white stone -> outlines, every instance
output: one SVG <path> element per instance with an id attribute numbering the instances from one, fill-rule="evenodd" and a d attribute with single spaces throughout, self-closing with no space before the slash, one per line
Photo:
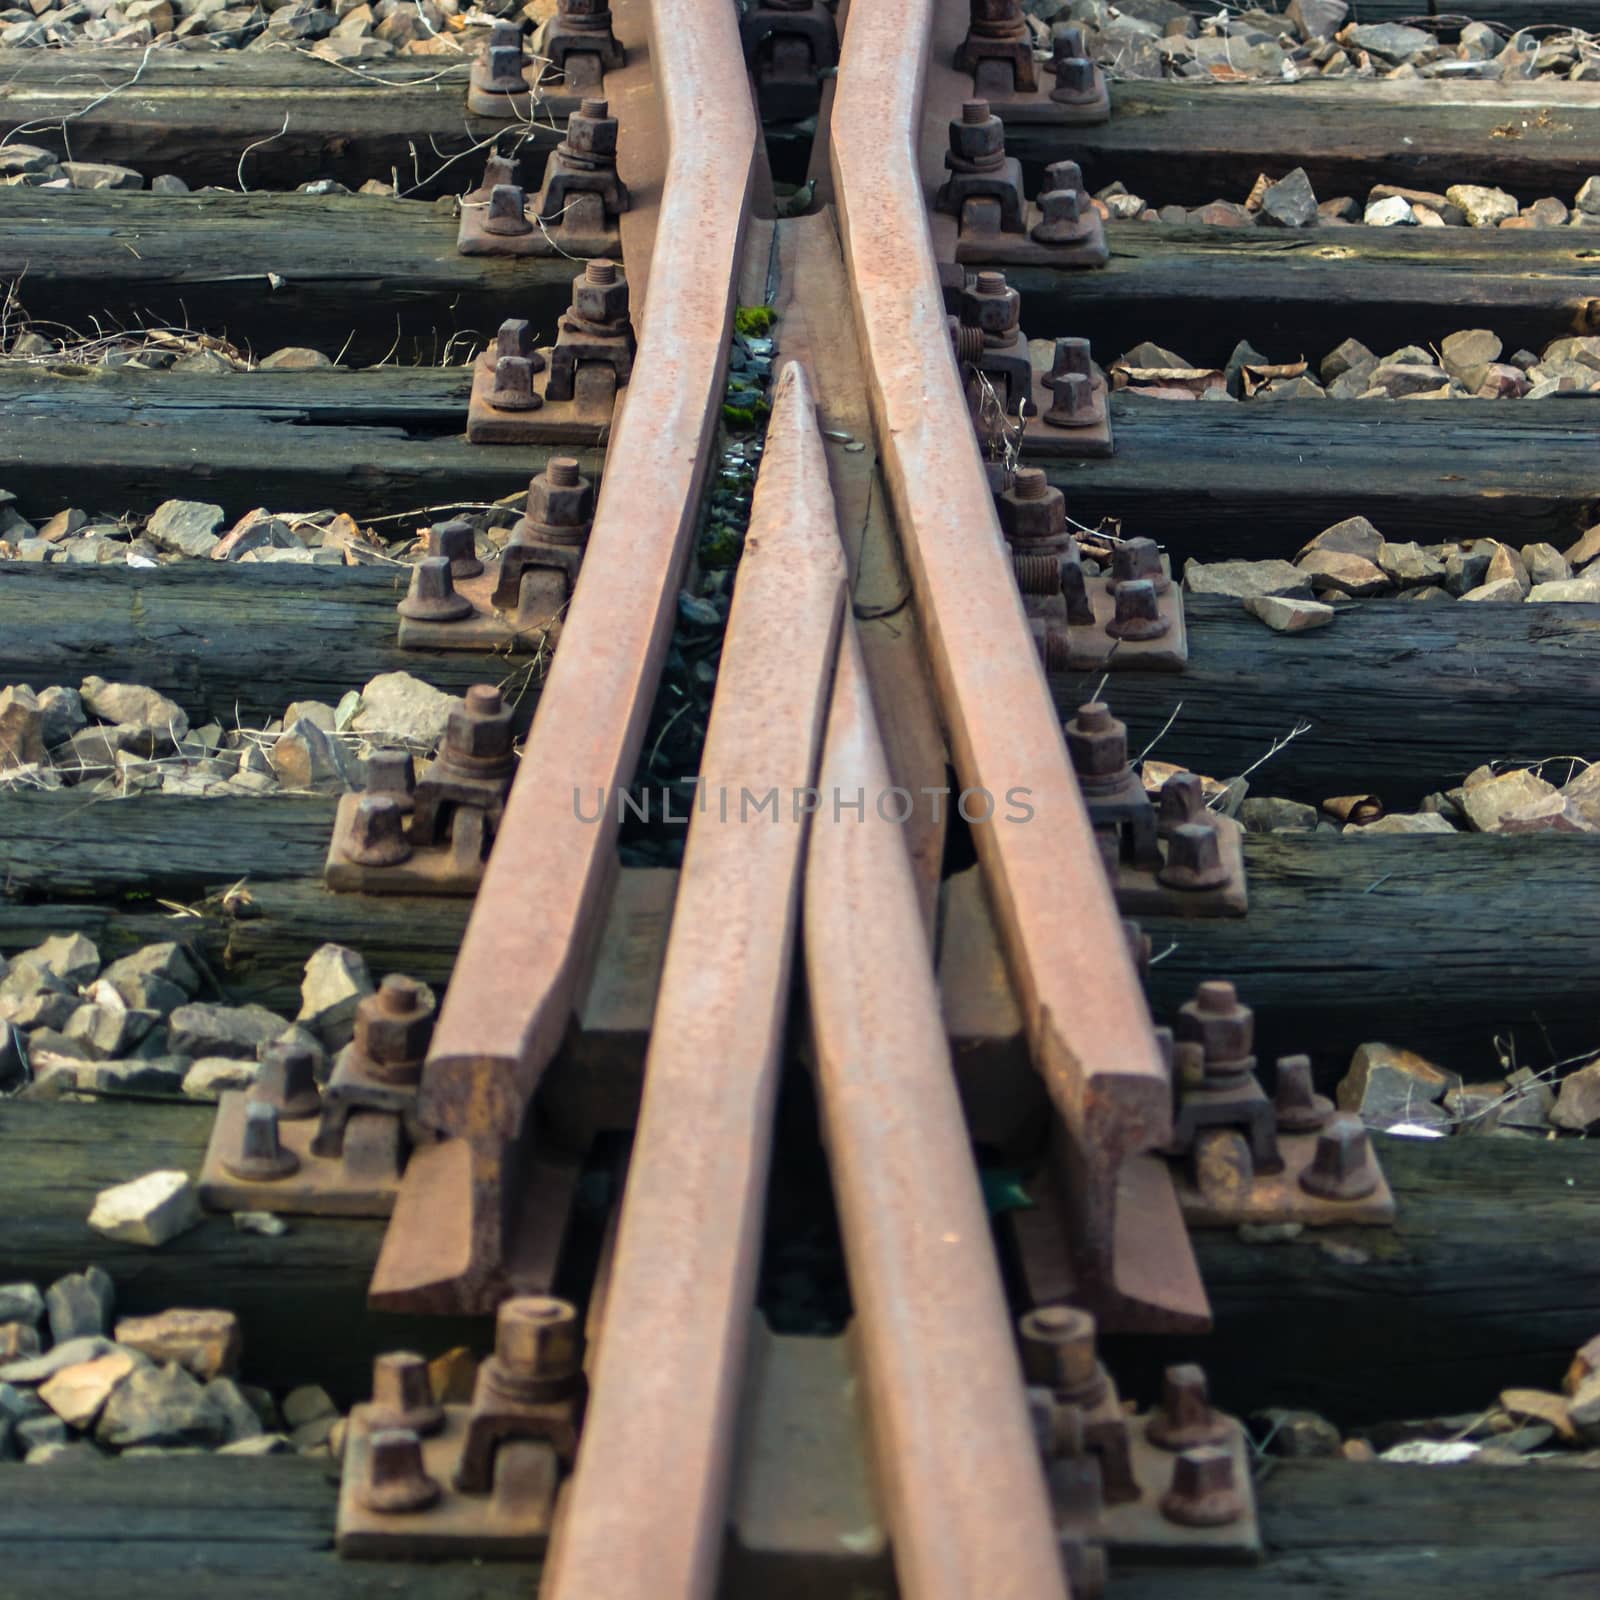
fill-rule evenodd
<path id="1" fill-rule="evenodd" d="M 351 722 L 352 729 L 371 738 L 381 736 L 431 748 L 443 737 L 450 713 L 456 703 L 455 698 L 406 673 L 398 671 L 379 675 L 368 682 L 361 691 L 361 706 Z"/>
<path id="2" fill-rule="evenodd" d="M 1343 833 L 1372 834 L 1452 834 L 1457 831 L 1444 817 L 1436 813 L 1403 814 L 1391 814 L 1365 825 L 1349 824 L 1342 829 Z"/>
<path id="3" fill-rule="evenodd" d="M 1366 225 L 1381 227 L 1418 225 L 1418 220 L 1410 204 L 1400 196 L 1393 196 L 1370 203 L 1364 211 L 1363 220 Z"/>
<path id="4" fill-rule="evenodd" d="M 1332 606 L 1319 602 L 1280 596 L 1258 596 L 1244 599 L 1244 609 L 1274 631 L 1282 633 L 1297 633 L 1323 627 L 1331 623 L 1336 614 Z"/>
<path id="5" fill-rule="evenodd" d="M 1500 221 L 1518 215 L 1519 206 L 1515 198 L 1503 191 L 1491 187 L 1472 185 L 1455 185 L 1446 190 L 1446 199 L 1461 210 L 1472 227 L 1496 227 Z"/>
<path id="6" fill-rule="evenodd" d="M 188 1175 L 177 1170 L 149 1172 L 136 1180 L 99 1192 L 89 1218 L 89 1225 L 105 1235 L 124 1242 L 157 1247 L 198 1225 L 202 1219 L 197 1194 Z"/>
<path id="7" fill-rule="evenodd" d="M 1600 577 L 1593 578 L 1579 577 L 1534 584 L 1527 596 L 1528 602 L 1600 603 Z"/>
<path id="8" fill-rule="evenodd" d="M 1555 788 L 1529 769 L 1517 769 L 1466 788 L 1462 794 L 1461 805 L 1471 826 L 1479 832 L 1497 831 L 1502 819 L 1555 792 Z"/>
<path id="9" fill-rule="evenodd" d="M 211 1057 L 195 1061 L 182 1079 L 182 1093 L 189 1098 L 211 1101 L 217 1100 L 222 1092 L 237 1089 L 249 1089 L 254 1083 L 260 1064 L 253 1061 Z"/>

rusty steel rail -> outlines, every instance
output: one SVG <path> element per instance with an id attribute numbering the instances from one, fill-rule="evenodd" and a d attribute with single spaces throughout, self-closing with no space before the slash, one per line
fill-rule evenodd
<path id="1" fill-rule="evenodd" d="M 675 597 L 692 536 L 725 369 L 739 255 L 748 207 L 757 137 L 733 5 L 653 0 L 651 48 L 655 89 L 663 107 L 669 153 L 634 372 L 614 435 L 589 543 L 563 632 L 437 1026 L 421 1089 L 421 1118 L 461 1147 L 424 1163 L 404 1187 L 371 1290 L 375 1306 L 441 1311 L 490 1309 L 507 1287 L 502 1266 L 511 1151 L 542 1073 L 561 1041 L 592 954 L 615 873 L 616 791 L 631 781 L 675 613 Z M 576 793 L 590 814 L 596 791 L 605 799 L 600 822 L 581 821 Z"/>
<path id="2" fill-rule="evenodd" d="M 854 622 L 842 638 L 818 786 L 823 798 L 812 832 L 804 894 L 804 946 L 821 1126 L 838 1206 L 870 1411 L 869 1433 L 891 1533 L 897 1587 L 906 1600 L 1066 1600 L 1067 1584 L 1036 1438 L 1024 1400 L 1023 1379 L 959 1099 L 902 824 L 877 805 L 891 785 Z"/>
<path id="3" fill-rule="evenodd" d="M 1118 1171 L 1125 1159 L 1163 1144 L 1170 1133 L 1172 1092 L 1009 564 L 954 358 L 919 176 L 920 120 L 936 0 L 874 0 L 851 7 L 833 101 L 830 160 L 859 342 L 864 353 L 879 445 L 956 771 L 978 821 L 973 830 L 990 900 L 1038 1069 L 1064 1122 L 1081 1295 L 1098 1308 L 1119 1304 L 1130 1321 L 1173 1313 L 1187 1325 L 1204 1318 L 1204 1300 L 1174 1206 L 1155 1206 L 1147 1244 L 1171 1263 L 1152 1274 L 1147 1250 L 1136 1289 L 1118 1284 L 1119 1263 L 1140 1253 L 1118 1247 L 1134 1219 L 1117 1215 Z M 1153 1288 L 1158 1298 L 1175 1290 L 1182 1305 L 1136 1306 Z"/>
<path id="4" fill-rule="evenodd" d="M 804 373 L 791 363 L 779 380 L 732 605 L 648 1051 L 643 1100 L 604 1304 L 591 1403 L 542 1592 L 548 1600 L 690 1600 L 712 1594 L 722 1552 L 737 1416 L 760 1251 L 777 1082 L 782 1062 L 809 809 L 800 799 L 813 791 L 844 604 L 845 572 L 821 442 Z M 775 817 L 746 802 L 777 794 Z"/>

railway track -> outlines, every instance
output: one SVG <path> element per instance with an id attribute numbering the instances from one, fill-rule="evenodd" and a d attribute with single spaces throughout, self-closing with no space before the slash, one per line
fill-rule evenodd
<path id="1" fill-rule="evenodd" d="M 110 1576 L 100 1538 L 193 1539 L 195 1581 L 351 1593 L 412 1581 L 431 1594 L 652 1595 L 1193 1595 L 1392 1581 L 1370 1566 L 1356 1463 L 1263 1462 L 1235 1413 L 1300 1401 L 1354 1420 L 1479 1403 L 1468 1392 L 1553 1380 L 1600 1306 L 1581 1254 L 1487 1203 L 1497 1187 L 1561 1185 L 1560 1227 L 1581 1237 L 1596 1176 L 1583 1143 L 1377 1141 L 1323 1100 L 1356 1047 L 1381 1036 L 1490 1070 L 1592 1048 L 1586 941 L 1572 933 L 1593 853 L 1584 837 L 1249 835 L 1191 773 L 1269 770 L 1286 801 L 1371 793 L 1408 812 L 1489 760 L 1556 754 L 1592 695 L 1591 605 L 1426 606 L 1362 599 L 1322 633 L 1269 633 L 1232 599 L 1179 592 L 1182 563 L 1292 556 L 1324 523 L 1364 514 L 1399 538 L 1572 543 L 1594 518 L 1592 397 L 1511 412 L 1485 401 L 1167 406 L 1108 386 L 1112 355 L 1153 339 L 1220 368 L 1235 343 L 1435 342 L 1474 318 L 1531 348 L 1597 324 L 1583 231 L 1249 229 L 1101 221 L 1087 188 L 1115 177 L 1185 205 L 1302 160 L 1318 189 L 1460 180 L 1572 192 L 1590 175 L 1597 115 L 1590 85 L 1114 86 L 1058 34 L 1052 58 L 1000 0 L 745 7 L 676 0 L 572 1 L 534 43 L 501 22 L 475 64 L 364 75 L 277 53 L 19 56 L 0 104 L 5 135 L 234 192 L 0 191 L 7 320 L 56 342 L 1 368 L 0 483 L 41 523 L 64 492 L 98 506 L 215 499 L 236 543 L 257 505 L 341 504 L 417 538 L 404 557 L 360 529 L 285 567 L 113 555 L 0 562 L 3 682 L 134 682 L 172 698 L 187 794 L 136 794 L 166 747 L 71 745 L 85 778 L 63 794 L 1 793 L 0 951 L 76 930 L 111 957 L 176 937 L 208 999 L 293 1013 L 307 956 L 325 942 L 364 952 L 374 979 L 227 1074 L 218 1111 L 79 1099 L 176 1094 L 168 1056 L 75 1051 L 77 1020 L 11 1037 L 26 1089 L 0 1105 L 20 1229 L 13 1275 L 43 1281 L 103 1257 L 125 1310 L 214 1302 L 239 1312 L 258 1382 L 324 1381 L 350 1402 L 337 1492 L 314 1461 L 148 1465 L 68 1456 L 0 1512 L 27 1593 L 44 1592 L 86 1506 L 107 1520 L 82 1546 L 81 1592 L 173 1592 L 141 1555 Z M 1465 1468 L 1446 1487 L 1393 1491 L 1392 1567 L 1412 1586 L 1452 1527 L 1451 1589 L 1492 1594 L 1538 1570 L 1555 1589 L 1596 1562 L 1581 1538 L 1513 1539 L 1501 1480 Z M 85 1234 L 86 1195 L 166 1166 L 192 1172 L 210 1209 L 288 1214 L 287 1237 L 238 1235 L 216 1217 L 152 1254 Z M 443 689 L 427 768 L 371 720 L 384 673 Z M 293 699 L 331 712 L 234 745 L 297 797 L 224 788 L 222 729 L 263 726 Z M 148 372 L 144 329 L 229 356 L 215 371 Z M 341 369 L 227 370 L 292 332 Z M 476 1355 L 473 1381 L 436 1395 L 424 1360 L 457 1343 Z M 393 179 L 393 199 L 279 191 L 327 177 Z M 1190 768 L 1161 789 L 1128 762 L 1147 742 Z M 87 360 L 95 319 L 111 320 L 133 370 Z M 238 1533 L 225 1547 L 181 1520 L 209 1506 Z M 1263 1246 L 1240 1224 L 1285 1226 L 1305 1243 Z M 1564 1524 L 1564 1481 L 1532 1522 Z M 1527 140 L 1492 130 L 1536 107 Z"/>

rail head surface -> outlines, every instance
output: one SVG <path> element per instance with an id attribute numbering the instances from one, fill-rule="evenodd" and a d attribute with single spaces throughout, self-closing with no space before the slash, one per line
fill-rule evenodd
<path id="1" fill-rule="evenodd" d="M 603 916 L 615 869 L 616 791 L 631 780 L 675 615 L 675 596 L 693 534 L 726 365 L 738 261 L 748 207 L 757 135 L 733 6 L 685 0 L 652 0 L 651 50 L 670 148 L 636 361 L 608 457 L 592 531 L 563 632 L 438 1022 L 423 1081 L 420 1113 L 428 1126 L 471 1142 L 484 1179 L 473 1184 L 471 1238 L 437 1254 L 487 1267 L 499 1250 L 498 1147 L 516 1136 L 539 1078 L 561 1040 Z M 450 1218 L 460 1232 L 460 1196 Z M 596 791 L 606 800 L 592 821 Z"/>
<path id="2" fill-rule="evenodd" d="M 902 823 L 879 808 L 891 781 L 853 620 L 842 637 L 818 784 L 823 800 L 812 828 L 804 893 L 804 947 L 819 1117 L 837 1202 L 871 1418 L 869 1432 L 888 1515 L 898 1590 L 908 1600 L 1068 1600 L 1062 1554 L 954 1073 Z"/>
<path id="3" fill-rule="evenodd" d="M 792 364 L 780 376 L 731 610 L 646 1060 L 643 1097 L 592 1370 L 592 1398 L 542 1593 L 546 1600 L 710 1600 L 723 1548 L 738 1409 L 759 1260 L 777 1084 L 781 1066 L 808 823 L 845 601 L 845 570 L 822 446 L 804 373 Z"/>
<path id="4" fill-rule="evenodd" d="M 918 144 L 935 0 L 877 0 L 851 8 L 837 81 L 831 132 L 831 161 L 854 306 L 881 450 L 959 780 L 967 790 L 987 791 L 994 819 L 972 830 L 1039 1068 L 1059 1109 L 1091 1160 L 1099 1163 L 1164 1141 L 1170 1126 L 1170 1092 L 1139 985 L 1011 572 L 953 356 L 919 175 Z"/>

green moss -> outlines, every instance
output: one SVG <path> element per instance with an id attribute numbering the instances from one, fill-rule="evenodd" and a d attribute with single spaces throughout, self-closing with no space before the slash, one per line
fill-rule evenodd
<path id="1" fill-rule="evenodd" d="M 773 306 L 757 306 L 736 308 L 735 317 L 735 328 L 739 334 L 749 337 L 761 337 L 767 335 L 777 317 Z"/>

